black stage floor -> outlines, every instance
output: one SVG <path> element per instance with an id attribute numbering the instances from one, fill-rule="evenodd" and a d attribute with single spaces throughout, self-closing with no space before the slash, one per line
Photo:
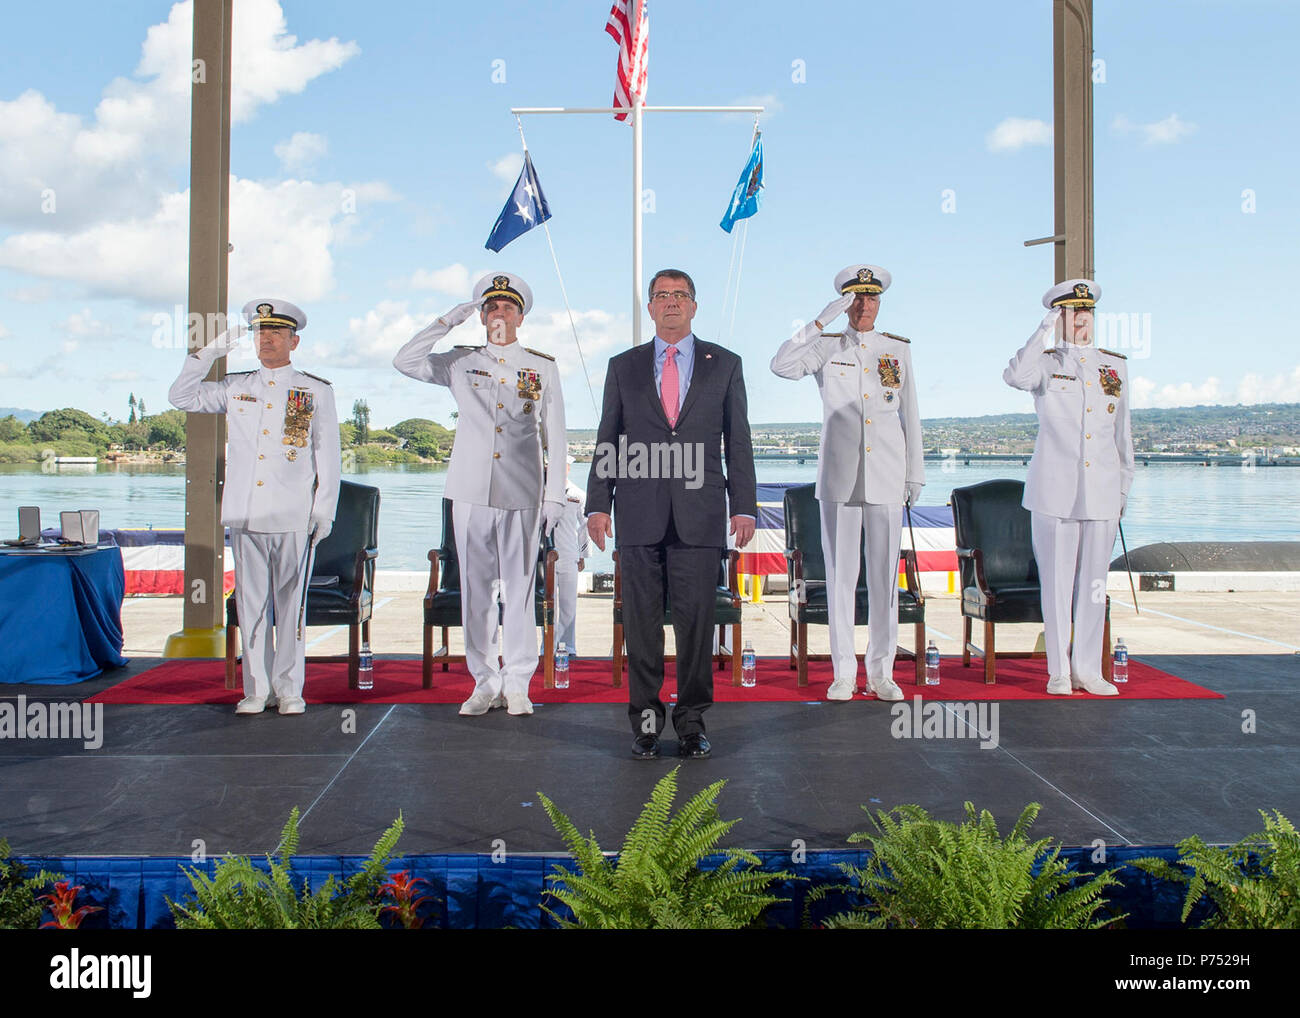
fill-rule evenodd
<path id="1" fill-rule="evenodd" d="M 608 850 L 616 850 L 654 783 L 678 760 L 633 761 L 624 705 L 539 705 L 532 717 L 459 718 L 453 705 L 372 705 L 355 708 L 355 733 L 347 732 L 343 705 L 310 706 L 302 717 L 237 718 L 227 706 L 105 706 L 103 746 L 91 751 L 71 741 L 0 739 L 0 832 L 21 855 L 190 855 L 199 839 L 208 853 L 270 851 L 292 805 L 302 810 L 300 853 L 364 854 L 400 810 L 407 821 L 400 853 L 562 852 L 563 848 L 536 796 L 542 790 Z M 1005 830 L 1030 800 L 1043 804 L 1034 832 L 1074 845 L 1162 845 L 1195 833 L 1212 842 L 1229 842 L 1262 827 L 1257 809 L 1276 808 L 1300 822 L 1300 655 L 1144 657 L 1152 665 L 1225 694 L 1227 700 L 1114 702 L 1042 701 L 1000 703 L 997 748 L 981 749 L 977 739 L 895 739 L 889 704 L 716 704 L 707 715 L 713 758 L 682 763 L 679 799 L 720 778 L 728 779 L 719 801 L 722 817 L 740 819 L 726 843 L 757 849 L 844 848 L 847 834 L 869 828 L 862 810 L 915 802 L 941 818 L 958 819 L 965 799 L 992 811 Z M 5 686 L 0 696 L 64 701 L 86 697 L 159 662 L 140 658 L 126 668 L 78 686 Z"/>

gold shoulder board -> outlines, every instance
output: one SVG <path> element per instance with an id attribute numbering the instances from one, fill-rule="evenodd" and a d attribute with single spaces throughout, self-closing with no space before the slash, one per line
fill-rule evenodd
<path id="1" fill-rule="evenodd" d="M 482 344 L 464 344 L 460 345 L 455 345 L 453 349 L 477 350 L 485 348 Z"/>
<path id="2" fill-rule="evenodd" d="M 1098 348 L 1099 352 L 1125 360 L 1127 359 L 1126 355 L 1113 351 L 1107 350 L 1102 348 Z"/>
<path id="3" fill-rule="evenodd" d="M 302 373 L 308 377 L 327 385 L 333 385 L 328 380 L 308 372 L 303 371 Z"/>
<path id="4" fill-rule="evenodd" d="M 524 347 L 525 351 L 548 360 L 555 361 L 553 356 L 531 348 Z"/>
<path id="5" fill-rule="evenodd" d="M 882 332 L 881 334 L 890 338 L 906 343 L 910 343 L 910 339 L 902 336 L 887 332 Z"/>
<path id="6" fill-rule="evenodd" d="M 843 332 L 823 332 L 820 334 L 822 338 L 834 338 L 841 339 L 845 336 Z"/>
<path id="7" fill-rule="evenodd" d="M 228 378 L 253 374 L 255 370 L 246 370 L 248 371 L 230 372 L 226 373 L 225 377 Z"/>

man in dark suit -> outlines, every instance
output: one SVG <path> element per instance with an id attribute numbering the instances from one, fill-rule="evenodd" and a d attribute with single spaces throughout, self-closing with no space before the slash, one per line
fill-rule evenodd
<path id="1" fill-rule="evenodd" d="M 697 308 L 693 280 L 680 270 L 661 270 L 651 281 L 648 310 L 657 327 L 654 340 L 614 357 L 609 362 L 595 456 L 587 490 L 588 530 L 600 550 L 612 533 L 610 511 L 616 512 L 629 676 L 629 716 L 634 735 L 633 756 L 642 759 L 657 758 L 666 710 L 660 695 L 664 674 L 663 614 L 665 587 L 671 607 L 677 654 L 677 701 L 672 714 L 681 756 L 701 758 L 711 754 L 702 715 L 712 703 L 712 623 L 720 560 L 725 553 L 729 500 L 731 532 L 742 549 L 753 536 L 757 512 L 755 477 L 741 359 L 729 350 L 694 338 L 690 325 Z"/>

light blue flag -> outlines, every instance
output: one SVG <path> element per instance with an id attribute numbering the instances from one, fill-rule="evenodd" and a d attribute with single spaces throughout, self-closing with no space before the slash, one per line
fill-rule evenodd
<path id="1" fill-rule="evenodd" d="M 756 136 L 749 159 L 741 175 L 731 198 L 729 206 L 720 224 L 723 230 L 730 233 L 736 221 L 752 216 L 759 210 L 763 185 L 763 159 L 761 133 Z"/>

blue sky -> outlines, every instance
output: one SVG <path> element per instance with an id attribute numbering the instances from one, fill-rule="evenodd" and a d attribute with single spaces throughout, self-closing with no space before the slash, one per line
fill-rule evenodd
<path id="1" fill-rule="evenodd" d="M 1041 319 L 1040 295 L 1054 281 L 1051 249 L 1021 243 L 1052 232 L 1051 0 L 877 6 L 860 15 L 840 4 L 651 1 L 650 104 L 764 104 L 765 205 L 749 226 L 734 322 L 724 300 L 733 240 L 716 226 L 750 147 L 752 116 L 648 115 L 646 129 L 645 275 L 667 264 L 691 271 L 700 293 L 696 332 L 743 355 L 754 423 L 819 419 L 815 384 L 780 380 L 766 366 L 779 344 L 832 297 L 831 279 L 842 266 L 867 260 L 893 272 L 877 325 L 910 337 L 923 417 L 1029 411 L 1030 398 L 1003 385 L 1000 371 Z M 341 416 L 366 397 L 376 424 L 421 415 L 448 422 L 450 396 L 396 374 L 391 355 L 417 329 L 467 296 L 477 274 L 501 267 L 523 274 L 537 297 L 522 337 L 561 362 L 571 427 L 594 427 L 595 419 L 543 231 L 533 230 L 495 256 L 482 246 L 517 173 L 520 145 L 511 105 L 604 105 L 611 99 L 616 46 L 602 30 L 609 6 L 599 0 L 542 4 L 502 1 L 485 8 L 439 3 L 236 0 L 235 124 L 232 135 L 232 310 L 254 297 L 283 295 L 305 307 L 310 319 L 295 363 L 334 381 Z M 1096 2 L 1095 41 L 1106 79 L 1094 86 L 1097 274 L 1106 311 L 1129 324 L 1130 374 L 1138 407 L 1300 400 L 1300 360 L 1287 303 L 1296 266 L 1297 196 L 1300 6 L 1283 2 Z M 131 391 L 159 411 L 181 354 L 158 338 L 186 292 L 190 5 L 137 0 L 120 6 L 70 2 L 53 15 L 30 4 L 7 8 L 0 76 L 0 404 L 41 410 L 68 404 L 123 417 Z M 554 215 L 550 228 L 598 398 L 607 359 L 630 343 L 631 131 L 608 116 L 524 117 L 530 150 Z M 467 324 L 450 342 L 482 341 Z"/>

